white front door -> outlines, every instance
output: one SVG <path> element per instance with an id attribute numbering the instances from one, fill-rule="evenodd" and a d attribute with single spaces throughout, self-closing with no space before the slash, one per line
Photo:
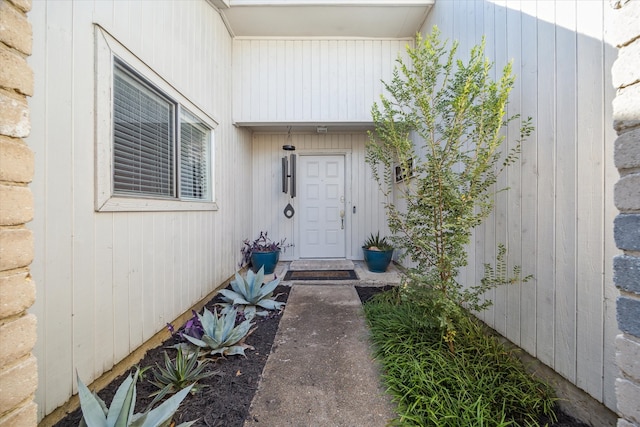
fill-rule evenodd
<path id="1" fill-rule="evenodd" d="M 344 183 L 345 167 L 345 157 L 341 155 L 300 155 L 299 160 L 298 194 L 299 200 L 300 258 L 344 258 L 346 254 L 345 239 L 345 187 Z"/>

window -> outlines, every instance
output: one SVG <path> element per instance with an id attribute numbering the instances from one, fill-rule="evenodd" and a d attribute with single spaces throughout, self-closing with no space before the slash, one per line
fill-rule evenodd
<path id="1" fill-rule="evenodd" d="M 213 200 L 213 130 L 216 123 L 107 34 L 97 28 L 97 43 L 96 109 L 97 119 L 97 176 L 96 209 L 101 211 L 128 210 L 212 210 L 217 208 Z"/>

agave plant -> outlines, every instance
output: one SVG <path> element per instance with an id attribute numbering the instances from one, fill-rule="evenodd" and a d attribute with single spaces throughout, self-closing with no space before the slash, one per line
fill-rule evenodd
<path id="1" fill-rule="evenodd" d="M 190 384 L 193 384 L 190 392 L 197 392 L 199 388 L 197 381 L 219 373 L 218 371 L 203 372 L 208 365 L 208 361 L 199 362 L 196 354 L 185 351 L 181 347 L 177 347 L 177 354 L 174 362 L 171 360 L 165 350 L 164 355 L 164 368 L 156 364 L 157 369 L 153 371 L 154 379 L 148 381 L 160 389 L 150 396 L 158 396 L 158 399 L 162 399 L 165 395 L 175 393 Z"/>
<path id="2" fill-rule="evenodd" d="M 223 313 L 219 316 L 216 309 L 213 314 L 205 307 L 203 315 L 198 314 L 198 316 L 203 328 L 203 336 L 199 339 L 186 334 L 183 335 L 188 341 L 205 350 L 212 355 L 219 354 L 223 356 L 227 356 L 240 354 L 244 355 L 245 348 L 252 348 L 243 342 L 248 333 L 252 324 L 249 319 L 245 320 L 235 327 L 237 312 L 236 308 Z"/>
<path id="3" fill-rule="evenodd" d="M 263 283 L 264 277 L 264 268 L 261 268 L 257 274 L 249 270 L 245 279 L 236 272 L 235 280 L 231 281 L 231 289 L 223 289 L 219 291 L 224 301 L 220 305 L 225 306 L 224 312 L 228 311 L 231 307 L 237 307 L 238 310 L 244 312 L 245 319 L 252 319 L 255 315 L 264 316 L 268 314 L 268 310 L 279 310 L 285 303 L 276 301 L 271 298 L 274 290 L 280 282 L 280 277 L 266 284 Z M 257 307 L 260 307 L 266 310 L 257 311 Z"/>
<path id="4" fill-rule="evenodd" d="M 104 401 L 94 393 L 91 392 L 77 375 L 78 390 L 83 417 L 79 425 L 81 427 L 165 427 L 170 426 L 172 418 L 182 401 L 190 391 L 193 386 L 187 386 L 157 407 L 153 409 L 148 408 L 144 413 L 133 414 L 136 398 L 136 383 L 140 375 L 140 371 L 138 368 L 133 376 L 129 375 L 118 388 L 111 403 L 111 407 L 107 407 Z M 187 427 L 192 425 L 195 421 L 183 423 L 176 427 Z"/>

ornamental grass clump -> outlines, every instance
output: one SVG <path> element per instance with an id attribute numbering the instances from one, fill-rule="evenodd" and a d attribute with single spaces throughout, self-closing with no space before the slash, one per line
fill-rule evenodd
<path id="1" fill-rule="evenodd" d="M 521 362 L 494 337 L 486 334 L 482 327 L 466 313 L 456 318 L 454 326 L 458 334 L 456 352 L 452 354 L 448 345 L 441 339 L 439 321 L 437 317 L 426 316 L 420 299 L 403 297 L 400 288 L 375 297 L 363 306 L 378 359 L 382 365 L 384 381 L 397 406 L 398 417 L 394 425 L 411 426 L 454 427 L 467 426 L 499 427 L 512 426 L 538 426 L 542 416 L 555 421 L 554 407 L 555 399 L 549 386 L 534 378 L 526 372 Z"/>

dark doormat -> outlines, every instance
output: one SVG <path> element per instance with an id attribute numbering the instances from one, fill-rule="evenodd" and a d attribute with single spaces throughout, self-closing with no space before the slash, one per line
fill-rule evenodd
<path id="1" fill-rule="evenodd" d="M 354 270 L 301 270 L 299 271 L 287 271 L 284 277 L 284 281 L 297 280 L 359 280 Z"/>

